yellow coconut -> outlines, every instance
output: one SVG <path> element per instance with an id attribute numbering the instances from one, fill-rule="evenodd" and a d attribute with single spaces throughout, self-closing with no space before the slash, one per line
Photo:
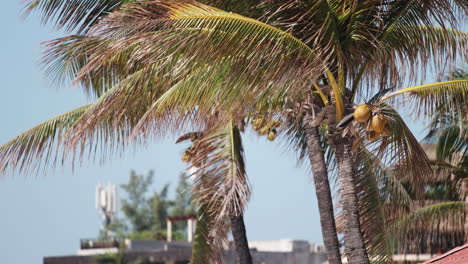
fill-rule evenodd
<path id="1" fill-rule="evenodd" d="M 366 139 L 370 141 L 374 141 L 378 139 L 380 135 L 381 134 L 375 131 L 368 131 L 366 134 Z"/>
<path id="2" fill-rule="evenodd" d="M 389 126 L 388 123 L 386 126 L 385 124 L 384 130 L 383 130 L 381 135 L 385 137 L 391 136 L 392 135 L 392 131 Z"/>
<path id="3" fill-rule="evenodd" d="M 380 113 L 373 116 L 371 121 L 370 126 L 372 129 L 373 130 L 379 133 L 381 133 L 384 129 L 387 122 L 387 119 Z"/>
<path id="4" fill-rule="evenodd" d="M 263 127 L 258 130 L 258 133 L 261 135 L 265 135 L 270 131 L 270 127 L 267 125 Z"/>
<path id="5" fill-rule="evenodd" d="M 192 156 L 188 153 L 186 152 L 182 155 L 181 160 L 184 162 L 190 162 L 190 161 L 192 158 Z"/>
<path id="6" fill-rule="evenodd" d="M 354 118 L 357 122 L 365 122 L 370 118 L 371 114 L 371 108 L 369 105 L 365 104 L 360 104 L 362 105 L 357 106 L 353 114 Z"/>
<path id="7" fill-rule="evenodd" d="M 265 125 L 266 121 L 264 117 L 262 116 L 258 116 L 253 119 L 252 119 L 251 123 L 254 129 L 255 130 L 257 131 Z"/>
<path id="8" fill-rule="evenodd" d="M 267 138 L 269 138 L 267 139 L 271 141 L 275 140 L 277 132 L 276 129 L 271 130 L 268 134 Z"/>

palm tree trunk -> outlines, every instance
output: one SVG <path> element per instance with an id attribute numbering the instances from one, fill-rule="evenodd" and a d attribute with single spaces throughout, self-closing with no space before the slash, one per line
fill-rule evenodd
<path id="1" fill-rule="evenodd" d="M 237 255 L 237 262 L 240 264 L 253 264 L 252 259 L 249 248 L 246 234 L 246 230 L 244 222 L 243 215 L 231 216 L 231 226 L 233 238 Z"/>
<path id="2" fill-rule="evenodd" d="M 324 157 L 324 152 L 322 147 L 318 127 L 310 125 L 313 118 L 313 116 L 307 113 L 303 121 L 303 129 L 304 129 L 307 142 L 309 158 L 312 166 L 314 182 L 316 190 L 316 194 L 318 202 L 321 226 L 323 239 L 327 253 L 328 261 L 329 264 L 341 264 L 341 257 L 339 244 L 337 236 L 331 192 L 328 177 L 328 171 Z"/>
<path id="3" fill-rule="evenodd" d="M 352 165 L 353 164 L 352 147 L 352 138 L 346 137 L 342 141 L 335 145 L 335 153 L 338 165 L 339 182 L 345 226 L 345 249 L 349 264 L 368 264 L 370 263 L 361 229 L 355 181 L 354 181 Z"/>

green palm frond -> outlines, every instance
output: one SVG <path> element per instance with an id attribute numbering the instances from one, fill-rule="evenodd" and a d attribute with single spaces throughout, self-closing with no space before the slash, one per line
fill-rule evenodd
<path id="1" fill-rule="evenodd" d="M 436 159 L 443 161 L 447 161 L 455 165 L 456 165 L 464 161 L 468 158 L 468 137 L 467 126 L 465 125 L 460 128 L 460 126 L 452 126 L 444 129 L 440 132 L 440 136 L 437 141 L 436 146 Z"/>
<path id="2" fill-rule="evenodd" d="M 454 243 L 454 241 L 463 241 L 465 237 L 466 219 L 468 207 L 465 201 L 451 201 L 449 202 L 443 202 L 425 206 L 405 215 L 399 217 L 391 221 L 389 225 L 389 231 L 393 238 L 392 240 L 401 248 L 408 248 L 408 244 L 410 249 L 412 245 L 419 245 L 425 240 L 429 238 L 437 243 L 446 239 L 448 234 L 452 234 L 448 239 Z M 411 252 L 401 252 L 404 253 L 413 253 Z"/>
<path id="3" fill-rule="evenodd" d="M 420 144 L 397 111 L 389 105 L 381 104 L 381 112 L 388 120 L 387 126 L 391 132 L 391 136 L 386 137 L 382 136 L 377 141 L 371 141 L 366 143 L 366 148 L 371 150 L 385 165 L 395 169 L 395 171 L 405 173 L 397 176 L 398 180 L 402 177 L 412 182 L 421 183 L 426 180 L 432 172 L 429 160 L 426 154 Z"/>
<path id="4" fill-rule="evenodd" d="M 397 191 L 394 184 L 388 184 L 390 178 L 392 177 L 376 157 L 366 150 L 360 150 L 355 158 L 353 170 L 359 202 L 358 202 L 361 226 L 369 256 L 373 261 L 373 263 L 387 263 L 391 257 L 392 253 L 388 238 L 386 223 L 385 221 L 384 202 L 388 195 L 387 193 L 396 193 Z M 390 187 L 384 190 L 383 186 Z"/>
<path id="5" fill-rule="evenodd" d="M 111 12 L 118 10 L 123 4 L 134 2 L 134 0 L 54 0 L 25 0 L 25 10 L 28 15 L 30 12 L 37 11 L 41 13 L 43 23 L 47 23 L 52 22 L 57 28 L 64 28 L 70 31 L 76 29 L 80 31 L 85 31 L 90 27 L 95 24 L 101 19 L 106 16 Z"/>
<path id="6" fill-rule="evenodd" d="M 439 83 L 416 86 L 398 90 L 381 98 L 380 103 L 399 95 L 406 95 L 406 98 L 400 99 L 408 105 L 414 102 L 414 106 L 417 113 L 421 113 L 425 115 L 431 115 L 443 107 L 445 111 L 454 113 L 457 112 L 460 118 L 465 119 L 468 115 L 468 108 L 466 104 L 468 100 L 468 80 L 456 80 L 452 81 L 440 82 Z"/>
<path id="7" fill-rule="evenodd" d="M 48 120 L 24 132 L 0 147 L 0 173 L 4 173 L 8 169 L 18 168 L 19 171 L 26 171 L 29 169 L 37 167 L 38 170 L 41 165 L 46 165 L 50 162 L 56 162 L 58 157 L 57 150 L 55 150 L 61 142 L 61 139 L 83 114 L 92 105 L 87 105 Z"/>

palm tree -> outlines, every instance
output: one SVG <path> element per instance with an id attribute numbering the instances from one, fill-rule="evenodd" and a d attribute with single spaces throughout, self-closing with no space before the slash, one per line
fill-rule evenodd
<path id="1" fill-rule="evenodd" d="M 341 258 L 333 220 L 333 206 L 328 181 L 327 161 L 337 165 L 345 224 L 345 249 L 350 263 L 369 263 L 361 227 L 355 181 L 352 168 L 355 146 L 369 145 L 369 139 L 379 139 L 372 143 L 378 156 L 412 172 L 414 180 L 418 180 L 430 169 L 425 155 L 397 112 L 385 102 L 409 92 L 411 101 L 419 105 L 424 114 L 447 102 L 447 94 L 455 94 L 455 100 L 447 103 L 449 109 L 466 100 L 466 80 L 444 82 L 432 85 L 417 86 L 384 94 L 401 86 L 406 71 L 411 73 L 410 80 L 416 81 L 415 72 L 425 72 L 425 63 L 431 61 L 436 69 L 455 60 L 457 52 L 466 54 L 467 38 L 465 33 L 447 27 L 456 25 L 467 3 L 459 0 L 421 1 L 271 1 L 257 5 L 249 1 L 205 1 L 209 5 L 188 1 L 119 1 L 75 0 L 65 3 L 49 0 L 33 0 L 28 5 L 29 10 L 42 10 L 45 20 L 79 33 L 49 43 L 45 57 L 51 73 L 57 77 L 73 79 L 99 98 L 93 105 L 79 110 L 81 116 L 70 121 L 73 112 L 53 120 L 53 125 L 36 129 L 7 144 L 0 153 L 0 169 L 35 166 L 39 153 L 49 150 L 55 136 L 67 130 L 60 141 L 66 152 L 87 153 L 88 140 L 98 138 L 115 143 L 102 146 L 106 150 L 118 150 L 127 139 L 144 140 L 150 136 L 184 130 L 189 123 L 196 130 L 212 129 L 214 120 L 221 124 L 228 124 L 232 119 L 237 122 L 257 113 L 276 113 L 281 116 L 296 113 L 285 123 L 296 123 L 297 133 L 291 133 L 290 142 L 299 142 L 307 146 L 316 184 L 324 240 L 330 263 L 341 263 Z M 376 90 L 377 95 L 356 109 L 357 122 L 351 122 L 354 103 Z M 232 196 L 232 204 L 244 204 L 243 196 Z M 212 119 L 219 108 L 228 114 Z M 385 128 L 385 136 L 378 138 Z"/>
<path id="2" fill-rule="evenodd" d="M 365 149 L 359 150 L 354 163 L 354 173 L 357 184 L 360 219 L 367 248 L 370 254 L 374 256 L 373 262 L 389 262 L 393 253 L 430 253 L 434 254 L 441 250 L 447 250 L 461 244 L 465 239 L 466 235 L 464 223 L 466 222 L 466 188 L 463 181 L 466 176 L 466 150 L 467 146 L 466 133 L 466 120 L 461 118 L 466 111 L 466 105 L 462 104 L 454 106 L 449 112 L 446 104 L 441 104 L 433 114 L 429 133 L 422 143 L 422 147 L 428 155 L 433 172 L 417 182 L 405 171 L 398 171 L 399 167 L 388 167 L 372 153 Z M 462 70 L 455 70 L 446 81 L 457 80 L 463 80 L 467 77 Z M 338 215 L 339 231 L 343 232 L 343 215 Z M 456 101 L 456 98 L 446 99 Z"/>
<path id="3" fill-rule="evenodd" d="M 183 153 L 182 160 L 191 164 L 191 168 L 195 168 L 193 189 L 195 197 L 199 204 L 197 228 L 192 260 L 193 263 L 211 263 L 215 260 L 222 263 L 221 259 L 227 231 L 225 222 L 230 222 L 233 236 L 234 244 L 237 254 L 238 263 L 253 263 L 248 244 L 243 216 L 243 209 L 250 194 L 250 187 L 248 183 L 244 159 L 244 151 L 239 127 L 232 120 L 227 124 L 223 124 L 210 130 L 186 133 L 175 142 L 179 143 L 188 140 L 194 143 Z M 199 246 L 203 250 L 196 250 Z"/>
<path id="4" fill-rule="evenodd" d="M 412 209 L 396 219 L 394 210 L 390 210 L 389 215 L 394 220 L 390 225 L 395 237 L 395 241 L 400 241 L 400 250 L 404 253 L 429 253 L 434 254 L 447 251 L 464 243 L 467 236 L 466 228 L 467 210 L 466 200 L 468 196 L 467 188 L 468 164 L 468 135 L 466 131 L 467 120 L 461 116 L 466 112 L 466 105 L 457 105 L 454 111 L 449 112 L 443 104 L 433 115 L 428 134 L 422 143 L 431 160 L 431 164 L 434 169 L 433 175 L 424 181 L 424 187 L 422 195 L 415 197 L 414 188 L 407 188 L 412 185 L 404 177 L 401 181 L 406 182 L 405 186 L 409 195 L 420 200 Z M 447 80 L 462 80 L 468 78 L 468 74 L 461 69 L 457 69 L 448 76 Z"/>

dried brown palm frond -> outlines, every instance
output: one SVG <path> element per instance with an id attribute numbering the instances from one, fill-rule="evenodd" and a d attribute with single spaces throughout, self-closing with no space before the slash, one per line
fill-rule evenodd
<path id="1" fill-rule="evenodd" d="M 192 168 L 198 168 L 191 174 L 194 178 L 193 189 L 194 197 L 200 206 L 199 219 L 203 223 L 204 233 L 199 234 L 199 246 L 207 248 L 208 252 L 200 251 L 204 256 L 194 255 L 192 261 L 202 261 L 199 263 L 222 263 L 221 258 L 227 245 L 227 227 L 231 218 L 243 214 L 250 194 L 250 188 L 245 169 L 242 141 L 238 127 L 232 121 L 227 124 L 219 124 L 202 132 L 192 132 L 184 135 L 177 141 L 189 139 L 192 135 L 201 136 L 194 139 L 190 151 L 190 162 Z"/>
<path id="2" fill-rule="evenodd" d="M 92 54 L 107 52 L 114 44 L 115 39 L 103 38 L 87 35 L 71 35 L 46 42 L 43 44 L 44 52 L 42 62 L 44 66 L 47 79 L 52 83 L 56 82 L 67 85 L 76 79 L 83 67 L 88 64 Z M 126 52 L 122 52 L 114 56 L 104 64 L 101 64 L 100 68 L 88 73 L 76 83 L 80 85 L 87 93 L 93 97 L 98 98 L 128 75 L 143 67 L 135 62 L 131 64 L 129 62 L 129 56 L 131 49 L 130 47 Z"/>
<path id="3" fill-rule="evenodd" d="M 401 25 L 396 25 L 387 29 L 382 38 L 377 49 L 365 65 L 369 69 L 366 73 L 368 81 L 385 80 L 392 83 L 392 87 L 397 87 L 401 85 L 404 80 L 417 81 L 424 80 L 428 72 L 433 69 L 445 69 L 446 65 L 455 65 L 457 61 L 463 60 L 468 48 L 468 34 L 458 30 L 423 24 L 405 24 Z"/>
<path id="4" fill-rule="evenodd" d="M 256 100 L 264 94 L 270 97 L 277 97 L 305 84 L 310 85 L 311 72 L 318 67 L 303 67 L 312 62 L 308 58 L 316 55 L 312 50 L 289 34 L 262 23 L 198 4 L 149 1 L 145 4 L 153 8 L 144 9 L 137 5 L 126 8 L 124 12 L 109 16 L 102 24 L 108 26 L 97 35 L 106 42 L 90 52 L 84 48 L 87 63 L 81 68 L 77 81 L 83 81 L 90 76 L 97 76 L 94 82 L 113 83 L 117 80 L 98 74 L 107 70 L 110 66 L 120 68 L 116 76 L 123 75 L 114 86 L 103 97 L 84 117 L 79 130 L 74 137 L 98 124 L 98 120 L 85 121 L 86 117 L 91 118 L 98 116 L 102 120 L 106 119 L 120 120 L 121 109 L 125 107 L 127 113 L 134 104 L 138 112 L 158 96 L 158 100 L 151 105 L 137 127 L 148 127 L 144 121 L 152 122 L 169 110 L 182 114 L 195 108 L 208 114 L 214 107 L 222 107 L 226 110 L 234 110 L 240 103 L 247 104 Z M 200 41 L 200 45 L 181 46 L 173 45 L 174 41 L 186 43 L 188 39 Z M 211 56 L 207 56 L 205 52 L 210 46 L 218 50 Z M 108 46 L 110 37 L 118 37 Z M 226 52 L 233 52 L 236 56 L 226 56 Z M 132 36 L 128 35 L 130 28 L 135 32 Z M 176 103 L 176 109 L 167 109 Z M 142 98 L 141 94 L 152 94 Z M 73 52 L 73 48 L 66 47 L 69 51 Z M 61 52 L 60 48 L 53 51 Z M 242 43 L 247 45 L 234 45 Z M 139 66 L 131 69 L 135 65 Z"/>
<path id="5" fill-rule="evenodd" d="M 240 132 L 232 120 L 229 124 L 224 124 L 204 132 L 204 136 L 197 140 L 194 144 L 195 155 L 192 161 L 192 164 L 201 166 L 198 170 L 200 176 L 195 179 L 195 185 L 194 190 L 202 196 L 197 199 L 205 200 L 211 210 L 216 213 L 217 220 L 221 220 L 226 217 L 239 215 L 243 213 L 245 206 L 250 194 L 250 189 L 245 168 L 243 148 Z M 203 192 L 198 192 L 198 189 L 203 189 Z"/>
<path id="6" fill-rule="evenodd" d="M 44 62 L 70 63 L 69 67 L 80 70 L 78 81 L 89 83 L 90 76 L 93 85 L 107 86 L 116 82 L 102 82 L 101 77 L 94 80 L 93 76 L 109 70 L 114 74 L 115 68 L 127 74 L 140 68 L 162 60 L 171 66 L 164 70 L 160 69 L 161 75 L 176 74 L 179 79 L 196 69 L 200 69 L 207 65 L 230 62 L 232 67 L 231 74 L 240 75 L 255 81 L 244 89 L 255 88 L 261 80 L 284 88 L 286 82 L 300 83 L 295 79 L 309 80 L 315 71 L 321 71 L 321 67 L 314 60 L 323 60 L 310 48 L 292 35 L 261 22 L 190 1 L 180 3 L 172 1 L 144 1 L 140 3 L 128 6 L 108 16 L 93 27 L 93 35 L 69 37 L 51 42 Z M 70 58 L 85 61 L 86 65 L 71 63 Z M 62 73 L 53 63 L 49 72 Z M 256 76 L 261 76 L 266 73 L 270 75 L 256 81 Z M 102 42 L 98 46 L 91 43 L 98 40 Z M 75 71 L 69 76 L 78 75 Z M 295 70 L 288 70 L 292 66 Z"/>

